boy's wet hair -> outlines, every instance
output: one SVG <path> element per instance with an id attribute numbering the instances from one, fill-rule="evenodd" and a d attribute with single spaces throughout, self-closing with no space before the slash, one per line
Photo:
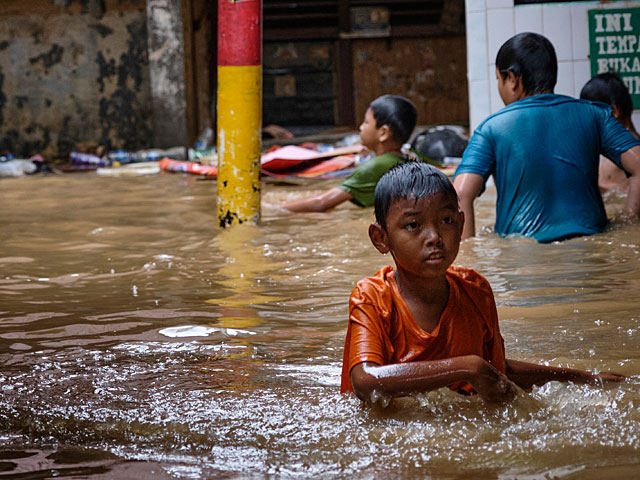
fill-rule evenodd
<path id="1" fill-rule="evenodd" d="M 555 50 L 551 42 L 545 37 L 537 33 L 525 32 L 513 36 L 502 45 L 496 56 L 496 66 L 503 79 L 507 78 L 508 72 L 512 72 L 516 77 L 521 77 L 524 93 L 528 95 L 534 95 L 546 92 L 553 92 L 557 79 L 558 64 Z"/>
<path id="2" fill-rule="evenodd" d="M 407 198 L 418 199 L 438 193 L 442 193 L 457 203 L 458 199 L 456 190 L 448 177 L 434 166 L 418 161 L 411 161 L 396 165 L 381 177 L 375 189 L 374 196 L 374 209 L 376 221 L 382 228 L 386 230 L 386 219 L 390 208 L 394 201 Z"/>
<path id="3" fill-rule="evenodd" d="M 413 103 L 407 99 L 401 96 L 388 94 L 379 97 L 370 103 L 369 107 L 372 111 L 375 119 L 377 128 L 387 125 L 391 131 L 393 139 L 399 142 L 404 143 L 408 140 L 416 124 L 417 118 L 417 112 Z"/>
<path id="4" fill-rule="evenodd" d="M 580 93 L 580 98 L 583 99 L 605 103 L 611 106 L 616 106 L 619 110 L 623 118 L 627 118 L 632 115 L 633 107 L 631 96 L 627 87 L 617 73 L 613 72 L 608 72 L 596 75 L 585 84 Z"/>

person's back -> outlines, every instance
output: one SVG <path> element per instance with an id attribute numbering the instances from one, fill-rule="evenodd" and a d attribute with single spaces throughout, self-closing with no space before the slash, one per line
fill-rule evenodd
<path id="1" fill-rule="evenodd" d="M 604 153 L 615 157 L 628 145 L 606 110 L 597 106 L 568 97 L 554 94 L 542 94 L 528 97 L 511 104 L 490 117 L 478 127 L 476 137 L 465 151 L 463 161 L 473 159 L 473 163 L 466 164 L 460 171 L 479 173 L 486 179 L 493 172 L 498 194 L 495 230 L 501 235 L 519 234 L 532 237 L 543 243 L 575 235 L 598 233 L 606 227 L 607 219 L 602 199 L 597 186 L 598 160 L 601 147 L 606 148 Z M 486 161 L 493 165 L 493 170 L 483 170 L 477 166 L 487 150 L 491 151 L 494 158 Z"/>
<path id="2" fill-rule="evenodd" d="M 495 231 L 502 235 L 518 234 L 532 237 L 541 242 L 549 242 L 603 231 L 607 224 L 607 218 L 597 184 L 599 154 L 605 154 L 620 166 L 623 158 L 629 168 L 640 173 L 640 145 L 602 106 L 552 93 L 557 79 L 557 61 L 553 45 L 542 35 L 524 32 L 511 38 L 500 49 L 496 58 L 496 73 L 499 93 L 506 107 L 487 118 L 475 131 L 453 179 L 468 223 L 463 234 L 463 238 L 475 235 L 473 201 L 482 192 L 489 176 L 494 175 L 497 191 L 496 220 Z M 640 183 L 639 190 L 627 204 L 627 208 L 636 218 L 640 209 Z"/>

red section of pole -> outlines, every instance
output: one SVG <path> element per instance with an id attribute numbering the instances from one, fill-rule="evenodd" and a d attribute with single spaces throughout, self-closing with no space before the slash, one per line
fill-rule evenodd
<path id="1" fill-rule="evenodd" d="M 262 15 L 262 0 L 219 0 L 218 19 L 218 66 L 246 66 L 261 65 L 262 53 L 262 24 L 260 20 Z"/>

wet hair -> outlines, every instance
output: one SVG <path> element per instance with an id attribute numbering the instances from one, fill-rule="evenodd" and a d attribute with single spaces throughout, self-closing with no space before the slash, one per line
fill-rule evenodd
<path id="1" fill-rule="evenodd" d="M 376 221 L 382 228 L 386 230 L 386 219 L 390 208 L 394 201 L 407 198 L 418 199 L 438 193 L 442 193 L 457 203 L 458 199 L 456 190 L 448 177 L 434 166 L 418 161 L 410 161 L 396 165 L 381 177 L 375 189 L 374 196 L 374 209 Z"/>
<path id="2" fill-rule="evenodd" d="M 407 99 L 401 96 L 388 94 L 377 98 L 368 105 L 372 111 L 375 119 L 377 128 L 387 125 L 391 131 L 393 139 L 399 142 L 404 143 L 408 140 L 415 127 L 417 119 L 417 112 L 413 103 Z"/>
<path id="3" fill-rule="evenodd" d="M 611 106 L 616 106 L 620 111 L 623 118 L 627 118 L 631 116 L 633 109 L 632 99 L 627 87 L 617 73 L 613 72 L 609 72 L 599 74 L 595 76 L 585 84 L 580 93 L 580 98 L 583 99 L 605 103 Z"/>
<path id="4" fill-rule="evenodd" d="M 553 92 L 557 79 L 558 64 L 554 47 L 546 37 L 536 33 L 525 32 L 513 36 L 502 45 L 496 56 L 496 66 L 503 79 L 507 78 L 508 72 L 512 72 L 515 77 L 520 77 L 525 94 L 534 95 L 546 92 Z"/>

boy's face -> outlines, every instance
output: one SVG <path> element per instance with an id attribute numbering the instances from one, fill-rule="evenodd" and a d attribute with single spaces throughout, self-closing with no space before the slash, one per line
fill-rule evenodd
<path id="1" fill-rule="evenodd" d="M 376 120 L 372 111 L 371 108 L 368 108 L 365 113 L 364 119 L 362 123 L 359 128 L 361 140 L 361 143 L 368 149 L 373 151 L 379 140 L 379 130 L 376 124 Z"/>
<path id="2" fill-rule="evenodd" d="M 388 213 L 386 230 L 378 226 L 378 233 L 370 232 L 372 242 L 381 253 L 391 252 L 396 264 L 397 269 L 413 276 L 428 278 L 443 276 L 458 254 L 464 220 L 463 213 L 459 210 L 457 199 L 439 192 L 416 200 L 412 198 L 395 200 L 391 205 Z"/>

